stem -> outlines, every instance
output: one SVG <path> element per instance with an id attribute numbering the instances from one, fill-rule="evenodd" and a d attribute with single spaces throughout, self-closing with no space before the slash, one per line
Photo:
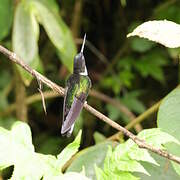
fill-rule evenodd
<path id="1" fill-rule="evenodd" d="M 82 6 L 82 0 L 76 0 L 75 3 L 75 5 L 73 15 L 72 23 L 71 28 L 73 35 L 74 39 L 75 38 L 79 36 L 80 26 L 81 21 L 79 20 L 81 20 Z"/>
<path id="2" fill-rule="evenodd" d="M 15 71 L 14 69 L 15 75 L 15 88 L 16 104 L 16 115 L 17 119 L 21 120 L 22 121 L 27 122 L 27 106 L 25 100 L 26 102 L 26 90 L 19 73 L 16 68 L 17 67 L 14 67 Z"/>
<path id="3" fill-rule="evenodd" d="M 166 151 L 154 147 L 148 144 L 142 139 L 139 138 L 135 135 L 109 118 L 86 103 L 85 102 L 84 107 L 85 109 L 100 119 L 119 131 L 120 131 L 125 135 L 134 141 L 139 147 L 139 148 L 143 148 L 155 153 L 161 156 L 171 160 L 179 164 L 180 164 L 180 157 L 175 156 L 171 154 Z M 39 73 L 35 70 L 30 68 L 27 64 L 24 63 L 22 59 L 19 58 L 16 54 L 12 52 L 0 45 L 0 52 L 1 52 L 6 56 L 13 62 L 19 65 L 33 76 L 43 83 L 47 85 L 48 87 L 52 89 L 58 93 L 62 96 L 64 96 L 64 88 L 61 87 L 51 81 L 44 76 Z"/>

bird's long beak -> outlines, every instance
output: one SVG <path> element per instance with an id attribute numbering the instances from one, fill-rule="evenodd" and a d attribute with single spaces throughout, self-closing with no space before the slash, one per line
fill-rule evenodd
<path id="1" fill-rule="evenodd" d="M 81 49 L 81 51 L 79 52 L 83 53 L 84 48 L 86 39 L 86 33 L 84 36 L 83 43 Z"/>

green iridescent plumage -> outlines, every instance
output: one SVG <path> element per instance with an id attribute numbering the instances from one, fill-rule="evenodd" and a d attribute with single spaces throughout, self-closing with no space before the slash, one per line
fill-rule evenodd
<path id="1" fill-rule="evenodd" d="M 67 91 L 65 103 L 68 109 L 70 109 L 74 99 L 74 97 L 78 97 L 76 98 L 80 99 L 82 98 L 82 94 L 86 95 L 85 96 L 85 98 L 87 98 L 89 91 L 89 90 L 91 87 L 91 81 L 89 77 L 88 76 L 76 75 L 72 75 L 68 78 L 66 88 L 67 86 L 68 91 Z"/>

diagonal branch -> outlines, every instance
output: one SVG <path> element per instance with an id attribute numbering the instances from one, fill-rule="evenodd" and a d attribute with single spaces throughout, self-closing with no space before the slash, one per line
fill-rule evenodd
<path id="1" fill-rule="evenodd" d="M 86 103 L 85 102 L 84 107 L 85 109 L 100 119 L 119 131 L 120 131 L 125 135 L 130 138 L 141 148 L 143 148 L 151 151 L 161 156 L 171 160 L 179 164 L 180 164 L 180 157 L 175 156 L 165 151 L 158 148 L 156 148 L 148 144 L 142 139 L 139 138 L 129 131 L 103 114 L 92 107 Z M 13 62 L 19 65 L 33 76 L 43 83 L 47 85 L 48 87 L 52 89 L 56 92 L 60 94 L 62 96 L 64 96 L 64 88 L 61 87 L 54 83 L 44 76 L 39 73 L 35 70 L 31 68 L 26 64 L 24 63 L 22 59 L 18 57 L 15 53 L 12 52 L 0 45 L 0 52 L 2 53 L 6 56 Z"/>

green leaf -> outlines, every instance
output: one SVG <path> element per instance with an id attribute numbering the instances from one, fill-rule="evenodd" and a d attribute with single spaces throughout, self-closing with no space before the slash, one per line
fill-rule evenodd
<path id="1" fill-rule="evenodd" d="M 30 151 L 34 152 L 34 146 L 32 144 L 32 138 L 31 131 L 29 127 L 26 123 L 24 123 L 17 121 L 17 123 L 16 121 L 12 127 L 11 134 L 12 141 L 14 141 L 20 145 L 22 145 L 22 146 Z"/>
<path id="2" fill-rule="evenodd" d="M 6 109 L 8 105 L 8 101 L 7 98 L 1 90 L 0 92 L 0 111 L 2 111 Z"/>
<path id="3" fill-rule="evenodd" d="M 6 87 L 8 83 L 6 83 L 11 81 L 11 77 L 10 73 L 6 70 L 5 69 L 1 69 L 0 72 L 0 78 L 1 76 L 0 81 L 0 89 L 2 89 L 6 88 Z"/>
<path id="4" fill-rule="evenodd" d="M 74 141 L 65 148 L 57 157 L 58 160 L 57 161 L 56 167 L 59 169 L 61 169 L 66 162 L 77 152 L 80 145 L 80 143 L 82 131 L 80 130 L 77 136 Z"/>
<path id="5" fill-rule="evenodd" d="M 179 135 L 180 130 L 179 121 L 180 113 L 179 109 L 180 103 L 180 88 L 176 88 L 176 89 L 171 92 L 171 93 L 167 95 L 165 99 L 163 99 L 158 112 L 158 116 L 157 123 L 159 128 L 176 138 L 176 139 L 180 141 L 180 133 Z M 178 156 L 180 156 L 180 151 L 177 151 L 180 149 L 180 145 L 174 144 L 174 143 L 170 145 L 166 145 L 167 149 L 172 153 Z M 173 163 L 173 165 L 179 174 L 180 174 L 180 165 Z"/>
<path id="6" fill-rule="evenodd" d="M 63 175 L 62 175 L 52 176 L 54 175 L 50 176 L 50 175 L 43 178 L 43 180 L 70 180 L 74 179 L 77 180 L 75 179 L 80 180 L 91 180 L 84 175 L 79 173 L 74 172 L 70 172 Z"/>
<path id="7" fill-rule="evenodd" d="M 58 156 L 58 160 L 55 156 L 41 154 L 34 152 L 34 147 L 32 143 L 31 132 L 29 126 L 25 123 L 18 121 L 12 126 L 12 128 L 10 131 L 0 127 L 0 141 L 1 145 L 0 148 L 0 170 L 1 170 L 9 166 L 14 165 L 14 170 L 11 179 L 27 179 L 38 180 L 44 177 L 44 179 L 51 179 L 62 176 L 64 178 L 67 176 L 63 176 L 61 171 L 60 166 L 56 165 L 64 164 L 77 150 L 79 146 L 80 141 L 81 131 L 78 135 L 74 142 L 68 145 L 62 153 Z M 76 175 L 80 178 L 81 176 Z"/>
<path id="8" fill-rule="evenodd" d="M 1 0 L 0 7 L 0 41 L 7 36 L 10 30 L 12 24 L 13 12 L 13 0 Z"/>
<path id="9" fill-rule="evenodd" d="M 4 118 L 0 117 L 0 127 L 2 127 L 6 129 L 10 130 L 12 126 L 12 125 L 18 120 L 12 117 L 10 117 Z"/>
<path id="10" fill-rule="evenodd" d="M 152 164 L 155 164 L 156 166 L 160 166 L 159 165 L 152 157 L 146 149 L 141 149 L 137 146 L 133 146 L 135 147 L 132 147 L 130 152 L 128 154 L 130 158 L 138 161 L 144 161 L 148 162 Z"/>
<path id="11" fill-rule="evenodd" d="M 95 168 L 96 176 L 97 180 L 104 180 L 108 179 L 107 175 L 103 172 L 105 171 L 100 170 L 102 169 L 98 167 L 97 166 L 95 163 Z"/>
<path id="12" fill-rule="evenodd" d="M 82 129 L 83 125 L 83 121 L 82 112 L 77 119 L 74 127 L 73 134 L 74 136 L 78 136 L 77 135 L 80 129 Z"/>
<path id="13" fill-rule="evenodd" d="M 121 98 L 117 98 L 118 102 L 119 101 L 126 106 L 132 111 L 136 113 L 141 113 L 145 111 L 145 107 L 144 105 L 138 98 L 142 93 L 142 91 L 138 90 L 134 91 L 128 93 L 125 93 L 123 97 Z M 107 105 L 106 106 L 108 112 L 108 116 L 115 121 L 120 120 L 118 121 L 119 123 L 122 119 L 125 123 L 127 123 L 129 122 L 129 118 L 123 113 L 113 106 L 109 104 Z"/>
<path id="14" fill-rule="evenodd" d="M 119 166 L 116 168 L 121 171 L 138 172 L 141 172 L 145 174 L 150 175 L 144 168 L 142 165 L 135 160 L 122 160 L 119 162 Z"/>
<path id="15" fill-rule="evenodd" d="M 101 80 L 101 85 L 106 88 L 112 88 L 112 89 L 115 94 L 119 94 L 120 90 L 121 90 L 121 86 L 122 86 L 121 82 L 118 76 L 112 75 L 114 76 L 109 77 L 109 76 L 104 78 L 102 82 Z"/>
<path id="16" fill-rule="evenodd" d="M 134 28 L 133 32 L 128 34 L 127 37 L 135 36 L 139 36 L 139 37 L 148 39 L 155 42 L 159 43 L 165 46 L 165 47 L 174 48 L 180 47 L 180 42 L 179 38 L 180 26 L 174 22 L 166 20 L 154 20 L 152 21 L 148 21 L 142 24 L 135 29 Z M 173 33 L 173 37 L 172 35 Z"/>
<path id="17" fill-rule="evenodd" d="M 16 122 L 13 126 L 11 131 L 6 130 L 2 128 L 0 128 L 0 133 L 1 151 L 1 156 L 5 158 L 0 158 L 0 167 L 6 167 L 7 165 L 9 166 L 17 163 L 18 164 L 24 157 L 28 157 L 27 156 L 28 151 L 30 153 L 34 152 L 34 147 L 32 144 L 31 133 L 30 129 L 27 124 L 20 122 Z M 5 163 L 4 161 L 5 159 Z"/>
<path id="18" fill-rule="evenodd" d="M 117 121 L 120 116 L 121 116 L 121 112 L 116 108 L 113 106 L 109 104 L 108 105 L 107 103 L 106 108 L 108 112 L 108 117 L 113 120 L 116 121 Z"/>
<path id="19" fill-rule="evenodd" d="M 138 135 L 138 137 L 143 139 L 147 141 L 146 142 L 151 144 L 153 146 L 159 148 L 163 148 L 162 145 L 163 144 L 170 143 L 168 142 L 173 142 L 177 144 L 180 144 L 180 143 L 176 138 L 165 132 L 164 132 L 158 128 L 152 128 L 154 129 L 149 129 L 141 131 Z"/>
<path id="20" fill-rule="evenodd" d="M 165 149 L 163 148 L 165 147 L 160 144 L 165 144 L 165 146 L 169 152 L 170 152 L 178 156 L 180 156 L 180 153 L 178 149 L 180 148 L 180 141 L 174 137 L 167 133 L 163 132 L 159 129 L 158 128 L 154 128 L 154 129 L 143 131 L 139 133 L 139 137 L 147 140 L 145 141 L 153 146 L 158 148 Z M 175 166 L 175 170 L 180 174 L 180 168 L 179 164 L 177 164 L 173 162 L 173 166 Z M 171 143 L 171 145 L 168 144 Z"/>
<path id="21" fill-rule="evenodd" d="M 47 133 L 41 133 L 33 139 L 34 144 L 36 148 L 36 151 L 40 153 L 47 154 L 55 155 L 59 154 L 59 151 L 62 150 L 62 149 L 64 145 L 64 141 L 63 139 L 56 136 L 51 135 Z M 71 141 L 67 141 L 67 143 L 69 142 Z"/>
<path id="22" fill-rule="evenodd" d="M 145 107 L 143 103 L 139 100 L 138 101 L 138 97 L 142 94 L 142 91 L 138 90 L 134 91 L 132 91 L 128 93 L 127 93 L 119 100 L 124 104 L 131 110 L 137 113 L 141 113 L 145 111 L 146 108 Z"/>
<path id="23" fill-rule="evenodd" d="M 115 144 L 111 142 L 103 142 L 105 143 L 100 143 L 94 146 L 90 147 L 87 148 L 79 152 L 76 157 L 77 157 L 68 168 L 67 171 L 67 172 L 71 171 L 80 172 L 84 166 L 86 174 L 86 176 L 92 179 L 96 178 L 95 177 L 94 164 L 96 164 L 100 167 L 103 167 L 104 158 L 105 158 L 107 150 L 108 150 L 108 146 L 114 146 Z"/>
<path id="24" fill-rule="evenodd" d="M 36 0 L 44 4 L 47 8 L 51 10 L 51 12 L 52 12 L 57 16 L 59 16 L 59 8 L 57 3 L 56 0 Z"/>
<path id="25" fill-rule="evenodd" d="M 12 165 L 13 163 L 12 157 L 10 157 L 11 152 L 12 148 L 11 150 L 12 147 L 6 142 L 9 140 L 10 140 L 10 136 L 8 130 L 3 129 L 5 128 L 0 127 L 0 145 L 1 143 L 0 150 L 0 170 L 1 170 L 7 167 Z"/>
<path id="26" fill-rule="evenodd" d="M 120 178 L 124 172 L 129 173 L 126 175 L 133 175 L 130 173 L 139 172 L 140 172 L 147 175 L 151 175 L 143 165 L 143 162 L 146 162 L 150 164 L 159 165 L 156 161 L 146 149 L 142 149 L 138 147 L 138 145 L 134 143 L 135 142 L 130 139 L 125 142 L 126 143 L 120 144 L 113 150 L 110 146 L 104 162 L 104 166 L 103 175 L 102 172 L 99 172 L 99 177 L 102 173 L 102 176 L 111 174 Z M 170 142 L 174 142 L 179 143 L 179 141 L 177 140 L 172 136 L 164 132 L 157 128 L 153 128 L 155 129 L 150 129 L 141 131 L 138 135 L 139 138 L 144 139 L 147 143 L 153 145 L 151 146 L 157 147 L 163 149 L 162 143 L 163 144 Z"/>
<path id="27" fill-rule="evenodd" d="M 180 52 L 180 48 L 175 48 L 171 49 L 173 48 L 168 48 L 167 50 L 169 54 L 172 59 L 178 59 L 179 57 Z"/>
<path id="28" fill-rule="evenodd" d="M 162 83 L 166 82 L 165 81 L 163 72 L 162 67 L 168 63 L 168 62 L 163 55 L 160 54 L 155 51 L 151 52 L 152 53 L 147 54 L 140 59 L 140 60 L 135 62 L 134 65 L 135 69 L 139 71 L 143 78 L 144 77 L 150 76 L 152 77 L 158 81 Z"/>
<path id="29" fill-rule="evenodd" d="M 124 70 L 122 69 L 129 70 L 129 72 L 132 68 L 133 63 L 134 59 L 132 56 L 127 56 L 125 57 L 123 59 L 123 57 L 118 61 L 118 65 L 117 66 L 119 71 Z"/>
<path id="30" fill-rule="evenodd" d="M 154 43 L 150 41 L 149 41 L 146 39 L 142 39 L 135 37 L 131 40 L 131 44 L 130 44 L 132 49 L 135 51 L 142 53 L 148 51 L 149 50 L 153 47 Z"/>
<path id="31" fill-rule="evenodd" d="M 132 83 L 133 78 L 134 80 L 134 75 L 131 71 L 127 70 L 122 70 L 121 73 L 120 71 L 118 75 L 121 82 L 121 84 L 122 84 L 127 87 L 131 87 Z"/>
<path id="32" fill-rule="evenodd" d="M 171 164 L 170 165 L 170 161 L 160 156 L 153 153 L 150 153 L 150 154 L 153 158 L 159 165 L 159 166 L 145 162 L 142 162 L 142 164 L 149 173 L 152 176 L 145 175 L 147 174 L 139 173 L 135 173 L 133 174 L 139 177 L 143 180 L 153 180 L 151 179 L 158 180 L 178 180 L 179 178 L 178 173 L 177 175 L 173 168 Z"/>
<path id="33" fill-rule="evenodd" d="M 116 180 L 136 180 L 140 179 L 127 172 L 120 171 L 117 173 L 116 174 L 111 172 L 112 171 L 109 171 L 105 172 L 100 169 L 100 168 L 95 165 L 95 168 L 97 180 L 107 180 L 111 179 Z"/>
<path id="34" fill-rule="evenodd" d="M 35 0 L 32 0 L 31 2 L 33 9 L 33 10 L 36 15 L 39 22 L 44 28 L 47 34 L 54 45 L 57 49 L 58 50 L 58 54 L 60 57 L 62 62 L 67 68 L 70 72 L 72 72 L 73 66 L 73 59 L 76 53 L 76 48 L 72 38 L 72 36 L 68 28 L 63 21 L 60 16 L 55 16 L 53 12 L 44 5 L 45 4 Z"/>
<path id="35" fill-rule="evenodd" d="M 160 5 L 156 7 L 155 10 L 156 19 L 160 20 L 164 19 L 168 19 L 177 23 L 180 23 L 180 13 L 179 15 L 180 7 L 175 3 L 171 3 L 173 4 L 169 4 L 167 8 L 161 8 L 166 4 L 158 4 Z M 162 3 L 166 3 L 165 1 Z"/>
<path id="36" fill-rule="evenodd" d="M 100 143 L 104 141 L 105 141 L 106 137 L 101 133 L 97 131 L 95 132 L 94 132 L 93 136 L 96 144 Z"/>
<path id="37" fill-rule="evenodd" d="M 21 1 L 17 6 L 15 13 L 13 31 L 12 38 L 13 50 L 17 55 L 23 59 L 26 64 L 30 65 L 33 69 L 37 69 L 39 66 L 38 47 L 37 43 L 39 34 L 39 27 L 37 23 L 34 15 L 31 10 L 30 4 L 29 3 L 25 1 Z M 25 84 L 27 85 L 31 82 L 32 78 L 33 77 L 26 72 L 22 68 L 18 66 L 18 69 L 20 72 Z"/>
<path id="38" fill-rule="evenodd" d="M 179 157 L 180 157 L 180 153 L 179 148 L 180 150 L 180 145 L 178 145 L 174 143 L 167 143 L 165 146 L 171 154 L 173 154 Z M 180 165 L 176 163 L 171 161 L 172 164 L 175 170 L 179 175 L 180 177 Z"/>
<path id="39" fill-rule="evenodd" d="M 129 153 L 131 150 L 131 146 L 128 145 L 130 144 L 123 143 L 125 144 L 121 144 L 116 147 L 113 153 L 109 152 L 108 154 L 107 152 L 107 160 L 105 160 L 105 165 L 104 165 L 105 170 L 110 169 L 113 171 L 119 170 L 120 171 L 138 172 L 141 172 L 146 174 L 149 175 L 148 173 L 140 163 L 135 160 L 131 159 L 130 155 L 129 157 Z M 106 165 L 109 164 L 108 166 Z"/>
<path id="40" fill-rule="evenodd" d="M 180 141 L 180 126 L 178 126 L 179 122 L 180 113 L 179 109 L 180 105 L 180 88 L 177 88 L 174 90 L 169 94 L 163 100 L 160 106 L 158 113 L 157 123 L 158 127 L 169 134 L 170 134 L 175 137 Z"/>

